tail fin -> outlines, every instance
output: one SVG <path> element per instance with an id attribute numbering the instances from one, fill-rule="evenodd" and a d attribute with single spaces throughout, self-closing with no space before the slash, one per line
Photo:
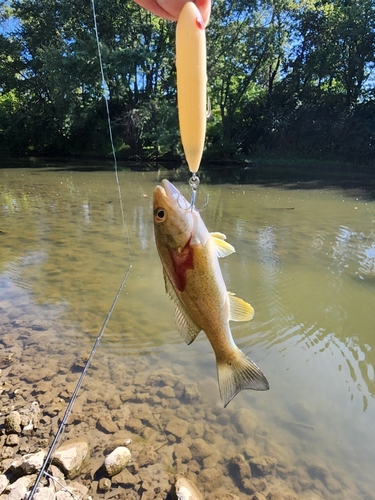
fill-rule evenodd
<path id="1" fill-rule="evenodd" d="M 269 389 L 269 385 L 267 380 L 256 364 L 246 356 L 241 350 L 237 349 L 236 356 L 228 362 L 217 362 L 217 371 L 220 395 L 225 408 L 229 403 L 241 390 L 248 389 L 263 391 Z"/>

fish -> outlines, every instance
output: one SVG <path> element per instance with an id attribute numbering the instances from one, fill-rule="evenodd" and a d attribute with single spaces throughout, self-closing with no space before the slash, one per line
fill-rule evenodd
<path id="1" fill-rule="evenodd" d="M 255 314 L 252 306 L 227 290 L 222 274 L 218 259 L 231 254 L 236 251 L 226 240 L 226 236 L 219 232 L 209 232 L 202 219 L 199 211 L 195 209 L 172 183 L 165 179 L 155 187 L 153 195 L 153 208 L 155 243 L 162 264 L 166 291 L 176 305 L 174 314 L 177 330 L 188 345 L 192 343 L 200 332 L 204 332 L 212 347 L 216 357 L 217 375 L 220 395 L 225 408 L 240 391 L 247 389 L 264 391 L 269 389 L 269 383 L 257 365 L 236 346 L 232 336 L 229 321 L 250 321 Z"/>

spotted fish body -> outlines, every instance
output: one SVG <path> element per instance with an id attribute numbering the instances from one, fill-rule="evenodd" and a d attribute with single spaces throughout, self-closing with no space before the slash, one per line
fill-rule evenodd
<path id="1" fill-rule="evenodd" d="M 187 344 L 192 343 L 200 331 L 204 331 L 215 353 L 220 394 L 225 407 L 242 389 L 265 390 L 269 388 L 268 382 L 258 367 L 238 349 L 233 340 L 229 324 L 229 320 L 240 321 L 250 321 L 255 313 L 252 306 L 226 290 L 218 259 L 234 252 L 234 248 L 225 241 L 227 237 L 220 233 L 209 233 L 197 210 L 191 210 L 188 203 L 174 185 L 163 179 L 162 186 L 155 187 L 153 203 L 155 239 L 157 248 L 163 267 L 166 290 L 176 304 L 175 317 L 177 329 Z"/>

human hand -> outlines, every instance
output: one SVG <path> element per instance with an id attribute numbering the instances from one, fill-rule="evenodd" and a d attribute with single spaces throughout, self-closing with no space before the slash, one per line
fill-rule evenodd
<path id="1" fill-rule="evenodd" d="M 177 21 L 180 13 L 183 7 L 188 0 L 133 0 L 137 3 L 144 8 L 157 15 L 165 19 Z M 194 2 L 198 8 L 202 16 L 203 21 L 206 27 L 208 23 L 210 17 L 211 5 L 211 0 L 194 0 Z"/>

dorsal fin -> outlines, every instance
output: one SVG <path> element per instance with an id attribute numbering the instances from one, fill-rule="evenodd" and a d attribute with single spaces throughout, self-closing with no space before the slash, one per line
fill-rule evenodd
<path id="1" fill-rule="evenodd" d="M 249 321 L 253 318 L 254 314 L 254 310 L 252 306 L 248 303 L 241 299 L 235 296 L 235 294 L 228 292 L 229 316 L 229 320 L 236 321 Z"/>
<path id="2" fill-rule="evenodd" d="M 235 251 L 234 247 L 225 241 L 226 240 L 226 236 L 222 233 L 216 232 L 212 232 L 214 233 L 210 233 L 211 240 L 214 246 L 216 253 L 217 257 L 220 258 L 227 256 L 235 252 Z"/>

